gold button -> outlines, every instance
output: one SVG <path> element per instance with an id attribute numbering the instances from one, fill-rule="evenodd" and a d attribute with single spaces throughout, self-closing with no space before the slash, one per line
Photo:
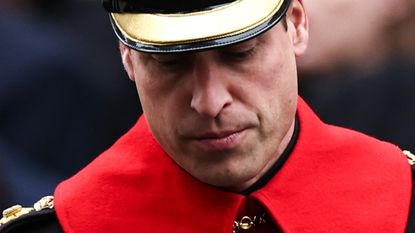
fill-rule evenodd
<path id="1" fill-rule="evenodd" d="M 241 229 L 246 230 L 250 229 L 254 224 L 254 223 L 250 217 L 248 216 L 244 216 L 240 221 L 239 225 Z"/>

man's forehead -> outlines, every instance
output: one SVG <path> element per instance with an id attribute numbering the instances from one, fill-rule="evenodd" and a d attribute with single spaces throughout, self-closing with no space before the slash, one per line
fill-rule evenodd
<path id="1" fill-rule="evenodd" d="M 217 0 L 213 1 L 199 0 L 192 1 L 176 0 L 154 0 L 158 3 L 147 4 L 147 1 L 119 0 L 104 0 L 109 5 L 117 5 L 117 9 L 111 9 L 111 21 L 118 37 L 126 45 L 139 51 L 154 53 L 170 53 L 196 51 L 227 46 L 251 39 L 263 33 L 275 25 L 286 13 L 290 0 Z M 168 9 L 168 13 L 163 12 L 163 4 Z M 170 7 L 174 3 L 178 3 L 174 7 Z"/>

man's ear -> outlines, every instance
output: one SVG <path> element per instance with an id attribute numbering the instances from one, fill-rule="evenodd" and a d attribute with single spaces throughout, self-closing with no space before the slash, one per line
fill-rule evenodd
<path id="1" fill-rule="evenodd" d="M 120 42 L 119 45 L 119 47 L 122 59 L 123 64 L 126 71 L 130 79 L 130 80 L 135 81 L 135 77 L 134 72 L 131 54 L 131 49 L 127 47 L 127 46 Z"/>
<path id="2" fill-rule="evenodd" d="M 293 0 L 289 9 L 286 15 L 287 19 L 288 29 L 289 33 L 290 33 L 294 48 L 294 52 L 297 57 L 303 54 L 307 48 L 309 36 L 309 29 L 308 20 L 302 0 Z"/>

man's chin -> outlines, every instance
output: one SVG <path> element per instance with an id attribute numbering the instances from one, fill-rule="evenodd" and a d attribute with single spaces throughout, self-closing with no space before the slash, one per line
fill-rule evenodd
<path id="1" fill-rule="evenodd" d="M 210 169 L 205 173 L 201 172 L 203 170 L 198 170 L 198 174 L 194 174 L 193 176 L 204 183 L 211 185 L 223 190 L 234 192 L 239 192 L 244 190 L 251 186 L 255 181 L 256 175 L 257 177 L 257 172 L 242 171 L 240 168 L 228 168 L 220 169 L 216 168 Z"/>

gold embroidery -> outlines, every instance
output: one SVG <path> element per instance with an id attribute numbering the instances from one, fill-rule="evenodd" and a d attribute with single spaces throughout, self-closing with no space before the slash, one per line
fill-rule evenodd
<path id="1" fill-rule="evenodd" d="M 414 165 L 415 165 L 415 155 L 413 154 L 409 151 L 408 150 L 404 150 L 403 152 L 404 156 L 405 154 L 408 160 L 408 162 L 411 166 Z"/>
<path id="2" fill-rule="evenodd" d="M 16 219 L 33 211 L 35 210 L 32 208 L 24 208 L 20 205 L 15 205 L 3 211 L 3 217 L 4 218 L 0 219 L 0 226 L 5 224 L 10 221 Z"/>
<path id="3" fill-rule="evenodd" d="M 54 208 L 54 197 L 52 196 L 46 196 L 42 198 L 39 201 L 34 204 L 34 208 L 36 211 L 40 211 L 44 209 L 50 209 Z"/>
<path id="4" fill-rule="evenodd" d="M 37 202 L 35 203 L 33 208 L 27 208 L 23 207 L 20 205 L 15 205 L 3 211 L 3 216 L 0 220 L 0 226 L 1 226 L 11 221 L 21 217 L 34 211 L 41 211 L 41 210 L 49 208 L 50 209 L 54 208 L 53 196 L 46 196 L 41 199 Z"/>

